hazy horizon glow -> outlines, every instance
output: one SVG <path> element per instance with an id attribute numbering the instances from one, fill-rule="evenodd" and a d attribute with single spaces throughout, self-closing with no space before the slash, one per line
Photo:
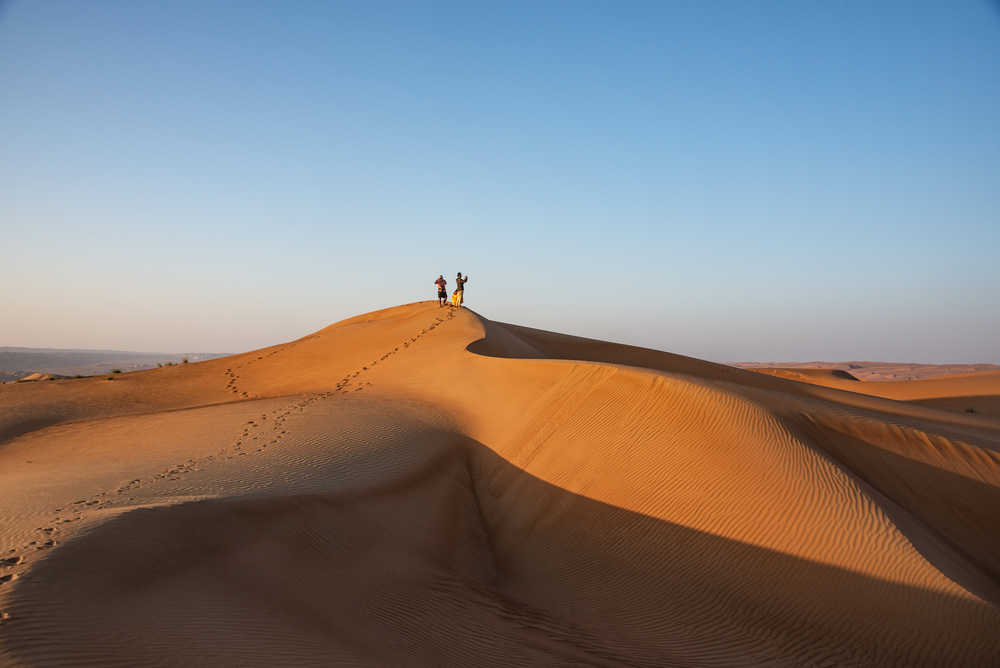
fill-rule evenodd
<path id="1" fill-rule="evenodd" d="M 987 2 L 564 3 L 420 4 L 60 2 L 0 4 L 0 234 L 0 346 L 237 352 L 294 339 L 354 314 L 433 297 L 433 278 L 469 273 L 468 305 L 490 319 L 661 349 L 718 361 L 869 360 L 1000 363 L 1000 12 Z"/>

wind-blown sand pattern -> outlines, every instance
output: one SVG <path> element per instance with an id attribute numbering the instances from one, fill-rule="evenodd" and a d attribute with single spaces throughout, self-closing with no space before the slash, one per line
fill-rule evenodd
<path id="1" fill-rule="evenodd" d="M 664 353 L 491 322 L 468 310 L 450 311 L 426 301 L 354 317 L 296 341 L 242 355 L 101 379 L 63 380 L 0 386 L 0 639 L 5 663 L 29 665 L 488 665 L 703 666 L 998 665 L 1000 649 L 1000 422 L 986 415 L 942 410 L 917 391 L 912 402 L 878 397 Z"/>

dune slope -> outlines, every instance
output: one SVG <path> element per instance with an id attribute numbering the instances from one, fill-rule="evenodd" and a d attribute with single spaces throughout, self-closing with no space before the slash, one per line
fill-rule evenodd
<path id="1" fill-rule="evenodd" d="M 230 358 L 100 380 L 55 381 L 0 391 L 0 486 L 5 492 L 0 539 L 9 580 L 0 586 L 4 661 L 28 665 L 677 665 L 990 665 L 1000 654 L 1000 520 L 1000 423 L 982 415 L 962 414 L 751 372 L 675 355 L 491 322 L 468 310 L 439 310 L 434 303 L 416 303 L 352 318 L 293 342 Z"/>

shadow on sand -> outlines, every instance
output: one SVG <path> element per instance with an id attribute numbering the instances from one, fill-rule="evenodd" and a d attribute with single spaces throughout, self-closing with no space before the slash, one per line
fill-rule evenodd
<path id="1" fill-rule="evenodd" d="M 455 432 L 422 427 L 402 432 L 392 448 L 382 447 L 357 466 L 389 472 L 347 492 L 226 498 L 130 512 L 58 548 L 14 585 L 11 620 L 0 631 L 10 657 L 27 665 L 78 664 L 107 665 L 595 665 L 599 666 L 766 665 L 989 665 L 1000 653 L 998 609 L 978 600 L 889 582 L 696 530 L 574 494 L 524 472 L 484 445 Z M 402 459 L 413 462 L 402 471 L 387 464 Z"/>

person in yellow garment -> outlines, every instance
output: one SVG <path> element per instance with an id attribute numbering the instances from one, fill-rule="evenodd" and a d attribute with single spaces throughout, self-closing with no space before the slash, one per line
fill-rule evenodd
<path id="1" fill-rule="evenodd" d="M 468 276 L 463 277 L 461 272 L 458 272 L 456 280 L 457 286 L 455 293 L 453 296 L 453 304 L 456 306 L 461 306 L 464 302 L 464 285 L 468 280 Z"/>

